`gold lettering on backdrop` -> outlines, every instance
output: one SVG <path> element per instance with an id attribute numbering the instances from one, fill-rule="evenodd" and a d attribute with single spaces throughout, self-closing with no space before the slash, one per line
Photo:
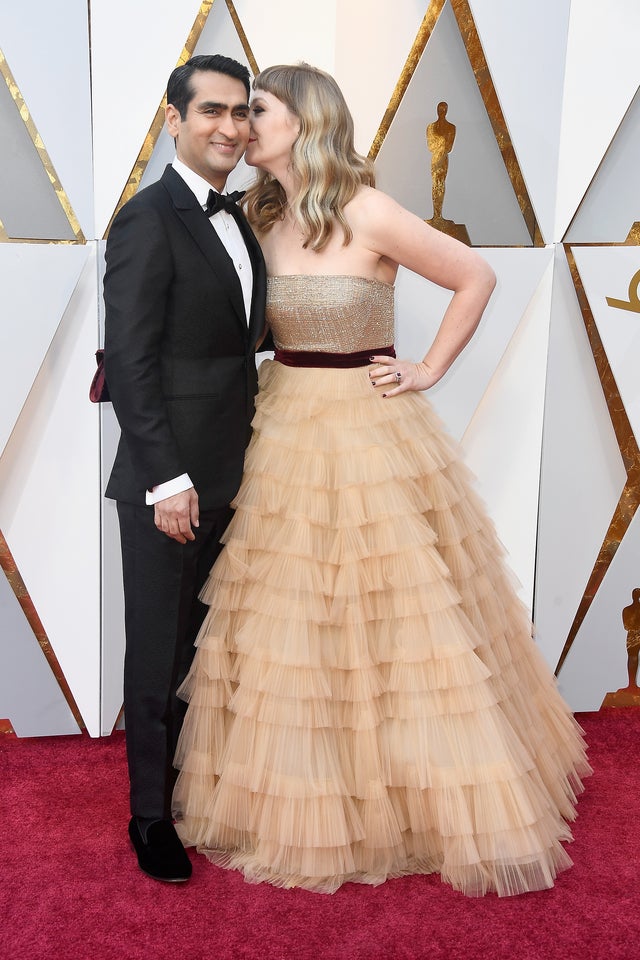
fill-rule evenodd
<path id="1" fill-rule="evenodd" d="M 628 293 L 629 301 L 606 297 L 607 304 L 611 307 L 627 310 L 640 313 L 640 298 L 638 293 L 638 289 L 640 284 L 640 269 L 633 276 L 629 284 Z"/>
<path id="2" fill-rule="evenodd" d="M 628 681 L 627 686 L 606 695 L 602 707 L 613 707 L 640 706 L 640 688 L 637 684 L 637 680 L 640 650 L 640 587 L 632 590 L 632 602 L 622 610 L 622 621 L 627 634 L 626 644 Z"/>
<path id="3" fill-rule="evenodd" d="M 442 214 L 446 185 L 446 179 L 449 167 L 449 155 L 453 149 L 456 133 L 456 126 L 447 119 L 448 104 L 442 100 L 437 106 L 437 119 L 428 125 L 426 131 L 426 140 L 428 149 L 431 154 L 431 169 L 433 216 L 426 222 L 442 232 L 470 245 L 470 240 L 465 226 L 444 218 Z"/>

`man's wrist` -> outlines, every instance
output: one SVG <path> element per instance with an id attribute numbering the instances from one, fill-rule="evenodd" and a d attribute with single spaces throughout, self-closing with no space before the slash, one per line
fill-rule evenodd
<path id="1" fill-rule="evenodd" d="M 185 473 L 171 480 L 163 482 L 146 491 L 146 505 L 152 505 L 169 497 L 193 487 L 193 484 L 188 474 Z"/>

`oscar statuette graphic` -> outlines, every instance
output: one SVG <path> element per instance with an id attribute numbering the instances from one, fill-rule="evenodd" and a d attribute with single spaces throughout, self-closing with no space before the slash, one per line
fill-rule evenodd
<path id="1" fill-rule="evenodd" d="M 445 219 L 442 214 L 446 185 L 446 179 L 449 167 L 449 155 L 453 149 L 456 133 L 456 126 L 446 119 L 448 107 L 447 102 L 441 101 L 437 107 L 437 120 L 429 124 L 426 131 L 426 140 L 428 149 L 431 154 L 431 168 L 433 217 L 426 222 L 437 229 L 469 245 L 470 241 L 466 227 L 451 220 Z"/>
<path id="2" fill-rule="evenodd" d="M 614 692 L 607 693 L 601 707 L 617 707 L 640 706 L 640 688 L 637 684 L 637 679 L 640 649 L 640 587 L 632 590 L 632 602 L 622 610 L 623 625 L 628 634 L 626 640 L 628 685 Z"/>

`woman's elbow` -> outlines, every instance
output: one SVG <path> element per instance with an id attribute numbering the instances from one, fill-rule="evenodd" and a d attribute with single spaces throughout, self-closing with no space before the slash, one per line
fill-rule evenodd
<path id="1" fill-rule="evenodd" d="M 484 280 L 489 296 L 493 293 L 497 283 L 497 278 L 495 272 L 491 266 L 485 260 Z"/>
<path id="2" fill-rule="evenodd" d="M 478 289 L 482 291 L 486 305 L 491 297 L 497 284 L 497 278 L 494 270 L 485 260 L 481 274 L 478 278 Z"/>

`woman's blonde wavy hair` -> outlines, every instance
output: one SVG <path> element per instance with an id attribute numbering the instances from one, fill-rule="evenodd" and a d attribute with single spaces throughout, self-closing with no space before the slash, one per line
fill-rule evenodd
<path id="1" fill-rule="evenodd" d="M 373 162 L 355 152 L 353 120 L 337 82 L 328 74 L 305 63 L 295 65 L 278 65 L 267 68 L 256 76 L 253 87 L 271 94 L 284 103 L 300 122 L 300 132 L 292 148 L 291 165 L 299 184 L 299 190 L 291 205 L 291 212 L 302 228 L 305 246 L 319 252 L 327 245 L 337 221 L 343 231 L 345 246 L 352 240 L 352 232 L 344 216 L 344 208 L 362 185 L 375 186 Z M 247 192 L 245 199 L 248 217 L 259 233 L 267 232 L 277 221 L 283 219 L 287 203 L 285 192 L 276 179 L 265 171 L 259 171 L 256 182 Z"/>

